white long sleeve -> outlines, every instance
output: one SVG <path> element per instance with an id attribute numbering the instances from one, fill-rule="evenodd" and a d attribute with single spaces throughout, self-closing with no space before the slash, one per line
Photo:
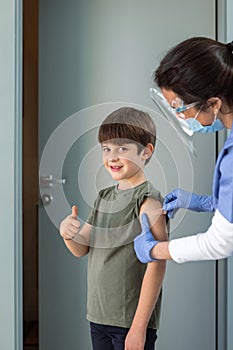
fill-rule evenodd
<path id="1" fill-rule="evenodd" d="M 225 258 L 233 254 L 233 223 L 231 223 L 222 216 L 220 212 L 217 209 L 212 219 L 212 223 L 207 232 L 196 234 L 197 235 L 171 240 L 169 243 L 169 251 L 172 258 L 175 262 L 179 263 L 183 263 L 192 261 L 209 260 L 216 260 L 220 259 Z"/>

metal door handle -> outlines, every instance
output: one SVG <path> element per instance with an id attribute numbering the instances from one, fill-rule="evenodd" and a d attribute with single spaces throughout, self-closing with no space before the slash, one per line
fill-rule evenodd
<path id="1" fill-rule="evenodd" d="M 57 179 L 52 177 L 54 176 L 50 175 L 48 176 L 41 176 L 40 179 L 40 186 L 45 188 L 52 187 L 53 187 L 54 184 L 61 184 L 61 185 L 66 183 L 66 179 Z"/>

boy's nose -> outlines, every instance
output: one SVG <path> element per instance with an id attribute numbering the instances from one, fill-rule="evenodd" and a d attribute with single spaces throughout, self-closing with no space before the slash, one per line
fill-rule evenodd
<path id="1" fill-rule="evenodd" d="M 117 161 L 119 158 L 118 154 L 116 153 L 118 152 L 111 152 L 111 154 L 109 154 L 108 161 Z"/>
<path id="2" fill-rule="evenodd" d="M 119 158 L 117 157 L 112 157 L 108 158 L 109 163 L 110 162 L 114 162 L 118 161 Z"/>

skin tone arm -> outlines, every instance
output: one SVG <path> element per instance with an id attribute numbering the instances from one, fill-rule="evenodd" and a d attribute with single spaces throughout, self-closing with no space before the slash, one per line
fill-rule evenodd
<path id="1" fill-rule="evenodd" d="M 166 261 L 157 261 L 155 262 L 148 263 L 141 289 L 138 305 L 132 324 L 125 341 L 125 350 L 143 350 L 145 343 L 147 326 L 151 316 L 152 311 L 157 301 L 161 289 L 166 267 Z M 151 227 L 151 231 L 157 240 L 164 241 L 168 239 L 166 224 L 166 217 L 162 213 L 161 203 L 152 198 L 147 198 L 141 207 L 140 214 L 145 213 L 147 214 Z"/>
<path id="2" fill-rule="evenodd" d="M 80 230 L 80 223 L 77 218 L 78 214 L 78 210 L 77 206 L 72 206 L 72 213 L 63 220 L 60 225 L 60 235 L 62 236 L 67 247 L 73 255 L 77 257 L 81 257 L 85 255 L 89 252 L 89 242 L 90 234 L 92 227 L 90 224 L 85 223 Z"/>
<path id="3" fill-rule="evenodd" d="M 169 242 L 159 242 L 157 245 L 152 248 L 151 253 L 151 257 L 156 259 L 163 260 L 172 260 L 172 258 L 169 252 Z"/>

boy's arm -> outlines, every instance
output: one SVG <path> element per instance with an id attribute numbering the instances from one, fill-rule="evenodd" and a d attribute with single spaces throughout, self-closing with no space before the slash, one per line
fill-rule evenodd
<path id="1" fill-rule="evenodd" d="M 141 288 L 140 296 L 136 312 L 132 324 L 125 341 L 125 350 L 143 350 L 144 348 L 147 327 L 153 310 L 159 296 L 166 268 L 166 261 L 156 261 L 148 264 L 144 277 Z M 157 240 L 164 241 L 168 240 L 166 225 L 166 219 L 165 215 L 162 215 L 162 206 L 160 202 L 152 198 L 147 198 L 141 207 L 140 214 L 145 213 L 147 214 L 151 227 L 151 231 Z"/>
<path id="2" fill-rule="evenodd" d="M 92 226 L 86 222 L 80 230 L 80 223 L 77 218 L 78 210 L 76 206 L 73 206 L 71 215 L 69 215 L 61 222 L 60 227 L 60 233 L 63 238 L 65 243 L 67 247 L 71 252 L 71 253 L 77 257 L 81 257 L 85 255 L 89 252 L 90 235 Z"/>

